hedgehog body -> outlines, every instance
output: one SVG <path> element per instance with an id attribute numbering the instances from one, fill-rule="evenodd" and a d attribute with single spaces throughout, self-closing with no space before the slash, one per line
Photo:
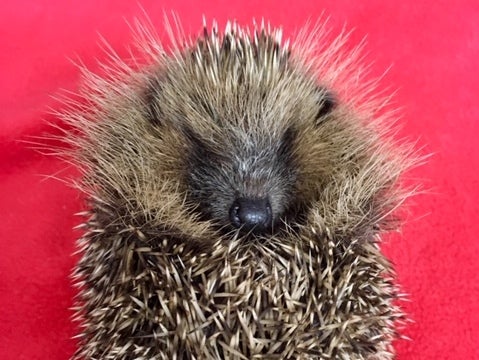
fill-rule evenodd
<path id="1" fill-rule="evenodd" d="M 84 174 L 80 187 L 88 196 L 90 209 L 85 234 L 79 242 L 82 257 L 74 273 L 79 285 L 78 316 L 84 327 L 74 359 L 392 359 L 396 326 L 403 316 L 397 305 L 398 294 L 391 267 L 377 246 L 382 233 L 395 227 L 390 216 L 406 197 L 397 182 L 407 163 L 407 151 L 392 144 L 383 122 L 374 117 L 375 102 L 355 105 L 344 96 L 354 83 L 350 54 L 343 55 L 341 38 L 324 47 L 321 43 L 322 28 L 313 29 L 314 34 L 295 41 L 291 46 L 281 40 L 281 32 L 259 25 L 250 31 L 233 24 L 220 34 L 215 27 L 190 42 L 167 51 L 143 29 L 141 43 L 147 64 L 134 68 L 118 61 L 103 78 L 87 73 L 86 102 L 63 116 L 77 131 L 67 139 L 76 147 L 74 157 Z"/>

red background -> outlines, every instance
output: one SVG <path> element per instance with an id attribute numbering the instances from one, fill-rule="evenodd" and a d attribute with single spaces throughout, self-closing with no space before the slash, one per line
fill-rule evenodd
<path id="1" fill-rule="evenodd" d="M 402 235 L 387 244 L 384 249 L 396 264 L 399 280 L 411 300 L 405 307 L 415 321 L 405 332 L 412 340 L 397 343 L 398 359 L 479 359 L 479 251 L 478 232 L 479 158 L 478 143 L 479 87 L 479 1 L 452 1 L 384 0 L 286 1 L 205 1 L 201 2 L 173 1 L 156 2 L 143 0 L 142 5 L 156 24 L 161 24 L 163 10 L 176 10 L 187 32 L 198 31 L 203 13 L 208 19 L 217 18 L 220 22 L 233 17 L 244 23 L 264 17 L 276 25 L 282 24 L 287 34 L 324 12 L 331 17 L 331 25 L 339 29 L 345 22 L 348 28 L 355 28 L 353 39 L 358 40 L 367 34 L 369 58 L 374 59 L 373 72 L 378 74 L 393 64 L 382 85 L 399 89 L 394 101 L 402 106 L 403 135 L 416 140 L 433 156 L 426 165 L 414 171 L 414 176 L 422 179 L 429 193 L 418 196 Z M 69 319 L 73 294 L 68 274 L 76 261 L 71 255 L 78 232 L 71 229 L 80 219 L 72 216 L 83 207 L 79 194 L 58 180 L 44 178 L 42 174 L 70 173 L 64 164 L 52 157 L 45 157 L 29 149 L 17 140 L 44 133 L 46 128 L 43 122 L 49 106 L 59 107 L 51 96 L 63 89 L 75 89 L 78 84 L 78 71 L 68 59 L 79 58 L 95 69 L 95 58 L 105 58 L 98 45 L 99 32 L 121 53 L 131 38 L 125 20 L 142 14 L 136 1 L 102 1 L 86 0 L 73 5 L 61 0 L 21 1 L 0 4 L 0 343 L 0 359 L 68 359 L 76 344 L 70 339 L 75 330 Z"/>

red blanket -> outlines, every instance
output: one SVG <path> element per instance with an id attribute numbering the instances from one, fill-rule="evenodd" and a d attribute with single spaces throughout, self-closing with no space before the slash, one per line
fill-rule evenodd
<path id="1" fill-rule="evenodd" d="M 400 282 L 411 301 L 404 306 L 414 321 L 405 332 L 413 340 L 397 342 L 398 359 L 479 359 L 479 244 L 478 240 L 479 160 L 478 142 L 479 128 L 479 5 L 477 0 L 422 1 L 414 0 L 390 1 L 375 0 L 287 1 L 213 1 L 192 2 L 173 0 L 160 2 L 143 0 L 142 5 L 156 24 L 161 24 L 163 10 L 176 10 L 187 32 L 194 32 L 200 27 L 202 14 L 223 22 L 228 18 L 237 18 L 243 24 L 264 17 L 276 25 L 282 24 L 287 35 L 310 19 L 315 20 L 323 11 L 331 17 L 331 26 L 354 28 L 353 42 L 368 34 L 368 59 L 374 59 L 373 72 L 379 73 L 393 63 L 382 85 L 399 88 L 395 102 L 402 106 L 402 135 L 418 140 L 432 156 L 426 165 L 414 171 L 413 175 L 424 182 L 429 193 L 417 197 L 401 236 L 388 242 L 384 249 L 396 265 Z M 42 134 L 46 128 L 41 118 L 53 118 L 47 114 L 49 106 L 58 107 L 51 97 L 62 89 L 75 89 L 78 84 L 78 70 L 68 59 L 80 59 L 95 69 L 95 58 L 105 58 L 98 44 L 99 32 L 120 52 L 126 53 L 122 45 L 132 40 L 125 19 L 143 15 L 136 1 L 103 1 L 85 0 L 73 6 L 61 0 L 21 0 L 1 3 L 0 14 L 0 222 L 0 359 L 68 359 L 74 350 L 74 327 L 70 320 L 72 299 L 75 293 L 68 277 L 76 259 L 73 255 L 75 238 L 80 234 L 71 228 L 81 220 L 72 215 L 83 207 L 78 192 L 45 174 L 61 178 L 74 171 L 56 159 L 36 153 L 18 140 Z"/>

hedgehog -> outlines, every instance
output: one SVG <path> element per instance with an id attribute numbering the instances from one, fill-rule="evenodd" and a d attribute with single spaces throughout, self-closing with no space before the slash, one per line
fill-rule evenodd
<path id="1" fill-rule="evenodd" d="M 368 68 L 360 65 L 362 45 L 348 48 L 347 34 L 332 38 L 325 21 L 299 32 L 291 41 L 282 39 L 282 30 L 264 23 L 245 26 L 230 21 L 222 32 L 216 23 L 205 25 L 199 35 L 189 38 L 167 26 L 172 43 L 164 47 L 153 29 L 136 22 L 137 51 L 133 59 L 123 60 L 113 52 L 101 75 L 84 69 L 84 84 L 79 92 L 81 100 L 73 100 L 61 116 L 68 128 L 64 141 L 73 146 L 66 152 L 83 174 L 76 185 L 86 196 L 84 232 L 78 242 L 80 258 L 73 274 L 78 290 L 75 319 L 81 322 L 77 350 L 72 359 L 349 359 L 394 359 L 394 344 L 406 319 L 399 302 L 402 296 L 397 284 L 393 267 L 380 250 L 381 239 L 400 225 L 398 210 L 412 192 L 403 185 L 402 175 L 413 163 L 411 147 L 394 139 L 394 117 L 385 110 L 387 101 L 373 94 L 374 82 L 365 80 Z"/>

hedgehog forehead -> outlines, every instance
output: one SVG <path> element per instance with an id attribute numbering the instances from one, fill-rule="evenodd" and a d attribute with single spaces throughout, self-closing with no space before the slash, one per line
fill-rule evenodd
<path id="1" fill-rule="evenodd" d="M 170 118 L 177 124 L 188 124 L 194 128 L 195 132 L 203 133 L 207 136 L 226 136 L 236 140 L 249 140 L 254 137 L 262 138 L 275 137 L 291 126 L 308 119 L 316 113 L 318 108 L 316 89 L 314 81 L 287 69 L 282 71 L 278 71 L 269 77 L 262 73 L 249 73 L 246 79 L 238 77 L 238 72 L 244 70 L 226 69 L 222 68 L 221 78 L 215 78 L 208 73 L 188 74 L 183 71 L 174 71 L 163 85 L 164 98 L 163 102 Z M 182 97 L 177 96 L 181 91 Z"/>
<path id="2" fill-rule="evenodd" d="M 262 29 L 252 35 L 236 27 L 223 34 L 207 33 L 188 48 L 182 51 L 182 56 L 171 58 L 166 64 L 160 91 L 164 94 L 159 96 L 164 109 L 165 116 L 177 124 L 192 124 L 198 132 L 208 135 L 216 133 L 223 134 L 227 130 L 266 135 L 280 133 L 289 126 L 292 119 L 296 121 L 301 118 L 302 107 L 309 111 L 318 104 L 315 96 L 316 86 L 314 79 L 298 69 L 295 61 L 290 60 L 288 45 L 281 44 L 280 31 L 267 32 Z"/>
<path id="3" fill-rule="evenodd" d="M 223 122 L 223 126 L 219 126 L 210 122 L 206 121 L 204 126 L 199 126 L 185 125 L 187 137 L 190 144 L 194 144 L 198 149 L 198 145 L 206 153 L 210 152 L 219 155 L 223 160 L 227 158 L 234 162 L 243 164 L 253 162 L 257 162 L 258 159 L 271 159 L 281 148 L 284 142 L 285 134 L 289 131 L 284 124 L 277 124 L 277 127 L 266 126 L 259 121 Z"/>

